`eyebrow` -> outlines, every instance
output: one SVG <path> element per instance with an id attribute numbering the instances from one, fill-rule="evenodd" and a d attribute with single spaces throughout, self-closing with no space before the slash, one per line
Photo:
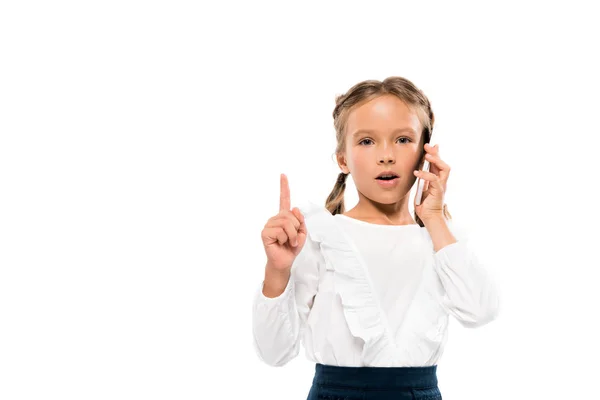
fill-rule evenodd
<path id="1" fill-rule="evenodd" d="M 352 134 L 353 138 L 361 134 L 373 134 L 376 132 L 373 130 L 364 129 L 360 129 L 356 131 Z M 414 130 L 414 129 L 407 127 L 408 128 L 403 128 L 397 129 L 392 132 L 394 134 L 404 132 L 410 133 L 416 136 L 417 136 L 417 134 Z"/>

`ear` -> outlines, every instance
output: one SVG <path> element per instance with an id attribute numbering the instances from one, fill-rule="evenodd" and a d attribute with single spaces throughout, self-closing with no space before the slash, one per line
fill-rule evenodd
<path id="1" fill-rule="evenodd" d="M 344 155 L 342 154 L 337 154 L 336 157 L 338 164 L 338 165 L 342 171 L 343 172 L 346 174 L 349 174 L 349 168 L 348 170 L 346 159 Z"/>

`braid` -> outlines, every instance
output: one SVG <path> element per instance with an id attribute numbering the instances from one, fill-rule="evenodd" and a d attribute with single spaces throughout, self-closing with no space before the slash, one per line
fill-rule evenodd
<path id="1" fill-rule="evenodd" d="M 344 212 L 344 194 L 346 186 L 346 181 L 348 174 L 341 172 L 338 176 L 336 182 L 332 191 L 329 195 L 326 201 L 325 206 L 333 215 L 340 214 Z"/>

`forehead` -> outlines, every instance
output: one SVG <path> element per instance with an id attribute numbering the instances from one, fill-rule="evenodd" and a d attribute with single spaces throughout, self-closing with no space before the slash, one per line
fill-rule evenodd
<path id="1" fill-rule="evenodd" d="M 347 133 L 351 133 L 359 129 L 379 131 L 385 131 L 406 128 L 412 128 L 416 132 L 420 132 L 420 122 L 417 113 L 410 107 L 397 97 L 392 95 L 382 95 L 358 105 L 349 113 L 346 125 Z"/>

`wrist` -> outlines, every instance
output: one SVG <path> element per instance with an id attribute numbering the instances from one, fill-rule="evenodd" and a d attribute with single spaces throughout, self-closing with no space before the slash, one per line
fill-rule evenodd
<path id="1" fill-rule="evenodd" d="M 446 218 L 442 215 L 444 214 L 437 214 L 433 215 L 420 218 L 423 223 L 426 227 L 431 226 L 438 226 L 442 224 L 446 225 Z"/>
<path id="2" fill-rule="evenodd" d="M 281 270 L 273 268 L 267 264 L 265 269 L 265 273 L 263 289 L 263 294 L 267 297 L 273 298 L 281 295 L 285 290 L 288 284 L 291 274 L 290 269 Z"/>
<path id="3" fill-rule="evenodd" d="M 291 272 L 291 266 L 287 268 L 275 267 L 267 261 L 265 268 L 265 277 L 270 276 L 268 277 L 277 278 L 288 278 Z"/>
<path id="4" fill-rule="evenodd" d="M 441 217 L 430 218 L 423 222 L 432 240 L 435 252 L 437 252 L 443 248 L 449 245 L 457 242 L 457 240 L 452 233 L 445 217 L 441 216 Z"/>

